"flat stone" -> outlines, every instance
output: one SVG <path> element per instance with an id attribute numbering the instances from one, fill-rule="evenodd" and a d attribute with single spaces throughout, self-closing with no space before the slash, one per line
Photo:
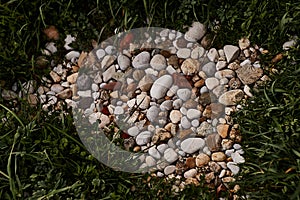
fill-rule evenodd
<path id="1" fill-rule="evenodd" d="M 174 165 L 170 165 L 164 168 L 164 173 L 165 175 L 169 175 L 175 172 L 176 168 L 176 166 Z"/>
<path id="2" fill-rule="evenodd" d="M 177 96 L 183 101 L 188 101 L 186 100 L 190 99 L 192 93 L 190 89 L 184 88 L 182 89 L 178 89 L 177 92 Z"/>
<path id="3" fill-rule="evenodd" d="M 166 93 L 170 88 L 172 86 L 173 82 L 172 76 L 168 75 L 163 75 L 154 82 L 151 88 L 150 92 L 150 96 L 156 99 L 160 99 L 164 97 Z"/>
<path id="4" fill-rule="evenodd" d="M 149 66 L 150 58 L 150 53 L 146 51 L 144 51 L 140 53 L 135 57 L 134 58 L 132 62 L 133 67 L 137 69 L 144 69 L 148 67 Z"/>
<path id="5" fill-rule="evenodd" d="M 185 59 L 189 57 L 190 57 L 191 53 L 191 50 L 188 48 L 180 48 L 179 50 L 178 48 L 177 54 L 176 54 L 178 58 L 182 58 Z"/>
<path id="6" fill-rule="evenodd" d="M 6 100 L 12 100 L 17 98 L 17 95 L 14 91 L 10 90 L 3 89 L 1 94 L 3 99 Z"/>
<path id="7" fill-rule="evenodd" d="M 150 142 L 152 135 L 153 134 L 149 131 L 144 131 L 142 132 L 138 135 L 136 137 L 136 141 L 137 145 L 144 145 Z"/>
<path id="8" fill-rule="evenodd" d="M 189 170 L 184 173 L 184 177 L 187 178 L 191 178 L 196 176 L 197 172 L 197 170 L 195 169 L 191 169 Z"/>
<path id="9" fill-rule="evenodd" d="M 127 132 L 129 135 L 134 137 L 138 135 L 140 132 L 137 126 L 134 126 L 130 128 L 127 130 Z"/>
<path id="10" fill-rule="evenodd" d="M 159 71 L 165 69 L 166 67 L 166 61 L 165 57 L 160 54 L 157 54 L 153 56 L 150 62 L 151 67 L 154 69 Z"/>
<path id="11" fill-rule="evenodd" d="M 72 97 L 72 89 L 68 88 L 62 91 L 57 94 L 57 97 L 61 99 L 68 99 Z"/>
<path id="12" fill-rule="evenodd" d="M 238 104 L 236 103 L 240 101 L 241 101 L 244 96 L 244 92 L 242 90 L 238 89 L 234 90 L 231 90 L 227 92 L 226 92 L 219 97 L 219 102 L 224 105 L 226 106 L 230 106 Z"/>
<path id="13" fill-rule="evenodd" d="M 192 59 L 196 59 L 196 60 L 200 58 L 204 55 L 205 51 L 205 50 L 204 48 L 200 46 L 196 46 L 192 51 L 191 53 L 191 57 Z"/>
<path id="14" fill-rule="evenodd" d="M 199 167 L 203 167 L 205 166 L 209 163 L 210 159 L 210 158 L 207 154 L 201 153 L 196 157 L 196 166 Z"/>
<path id="15" fill-rule="evenodd" d="M 239 54 L 239 47 L 231 45 L 225 45 L 224 48 L 224 52 L 228 63 L 232 62 L 233 61 L 238 58 Z"/>
<path id="16" fill-rule="evenodd" d="M 181 68 L 183 74 L 188 75 L 192 75 L 198 73 L 200 66 L 200 62 L 198 60 L 189 58 L 187 59 L 182 63 Z"/>
<path id="17" fill-rule="evenodd" d="M 151 147 L 148 151 L 149 155 L 158 160 L 159 158 L 160 160 L 161 156 L 159 152 L 155 147 L 154 145 L 153 147 Z"/>
<path id="18" fill-rule="evenodd" d="M 240 68 L 235 71 L 238 77 L 244 85 L 249 85 L 257 81 L 263 74 L 263 70 L 260 68 L 256 68 L 250 65 L 251 64 L 247 64 L 240 67 Z"/>
<path id="19" fill-rule="evenodd" d="M 117 59 L 118 64 L 121 70 L 125 70 L 129 67 L 131 63 L 129 58 L 126 56 L 122 54 L 120 54 Z"/>
<path id="20" fill-rule="evenodd" d="M 164 157 L 168 163 L 172 163 L 176 161 L 178 159 L 178 155 L 174 150 L 173 148 L 169 148 L 165 150 L 164 153 Z"/>
<path id="21" fill-rule="evenodd" d="M 205 83 L 208 89 L 211 90 L 212 90 L 220 84 L 218 79 L 213 77 L 209 78 L 208 77 L 205 81 Z"/>
<path id="22" fill-rule="evenodd" d="M 199 22 L 193 22 L 192 26 L 188 28 L 190 29 L 185 33 L 185 39 L 192 42 L 200 40 L 205 34 L 206 33 L 206 29 L 205 25 Z"/>
<path id="23" fill-rule="evenodd" d="M 217 131 L 219 135 L 223 138 L 226 138 L 228 135 L 229 129 L 229 125 L 227 124 L 221 124 L 217 126 Z"/>
<path id="24" fill-rule="evenodd" d="M 152 122 L 156 121 L 158 115 L 160 111 L 160 109 L 156 106 L 151 106 L 148 110 L 146 114 L 147 117 L 150 122 Z"/>
<path id="25" fill-rule="evenodd" d="M 239 166 L 236 166 L 238 165 L 234 162 L 228 162 L 227 165 L 228 169 L 234 174 L 232 175 L 237 175 L 238 174 L 240 170 Z"/>
<path id="26" fill-rule="evenodd" d="M 205 143 L 205 141 L 201 138 L 188 138 L 181 142 L 181 146 L 180 144 L 182 150 L 187 153 L 191 154 L 195 152 L 204 147 Z"/>
<path id="27" fill-rule="evenodd" d="M 154 82 L 154 79 L 152 75 L 147 74 L 145 75 L 144 75 L 142 79 L 141 78 L 138 84 L 138 88 L 140 88 L 143 92 L 147 92 L 150 91 L 151 88 Z"/>
<path id="28" fill-rule="evenodd" d="M 219 60 L 219 55 L 217 50 L 215 48 L 211 48 L 208 52 L 207 55 L 208 59 L 212 62 L 217 62 L 218 58 Z"/>
<path id="29" fill-rule="evenodd" d="M 110 66 L 107 70 L 103 72 L 103 81 L 106 82 L 111 79 L 116 72 L 115 66 L 113 65 L 111 66 Z"/>
<path id="30" fill-rule="evenodd" d="M 239 153 L 235 152 L 231 154 L 231 156 L 233 160 L 233 162 L 240 164 L 238 163 L 244 163 L 245 161 L 244 157 L 242 157 Z"/>
<path id="31" fill-rule="evenodd" d="M 213 161 L 220 162 L 226 160 L 227 156 L 222 152 L 214 152 L 213 154 L 212 152 L 211 158 Z"/>
<path id="32" fill-rule="evenodd" d="M 199 119 L 201 115 L 201 111 L 200 111 L 196 109 L 188 109 L 187 112 L 187 118 L 192 119 L 190 120 L 195 119 Z"/>
<path id="33" fill-rule="evenodd" d="M 213 62 L 209 62 L 207 63 L 202 67 L 202 71 L 206 74 L 207 77 L 211 77 L 214 76 L 215 72 L 216 74 L 216 64 Z"/>
<path id="34" fill-rule="evenodd" d="M 56 93 L 58 93 L 62 91 L 63 89 L 64 91 L 64 87 L 63 87 L 59 84 L 53 84 L 50 89 L 52 91 Z"/>

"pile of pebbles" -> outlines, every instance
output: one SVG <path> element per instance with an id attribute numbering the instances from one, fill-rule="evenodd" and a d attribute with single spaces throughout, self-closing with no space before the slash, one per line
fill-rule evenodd
<path id="1" fill-rule="evenodd" d="M 27 98 L 29 103 L 34 106 L 42 104 L 43 109 L 50 113 L 56 110 L 63 110 L 65 105 L 69 108 L 80 110 L 91 125 L 96 125 L 103 130 L 110 130 L 114 126 L 114 137 L 122 138 L 124 148 L 129 151 L 144 153 L 139 157 L 140 163 L 140 168 L 150 168 L 152 175 L 168 179 L 177 178 L 173 190 L 178 191 L 188 184 L 192 183 L 197 185 L 203 177 L 206 183 L 212 187 L 216 187 L 234 181 L 240 170 L 238 165 L 245 162 L 241 144 L 242 137 L 239 131 L 239 125 L 232 120 L 232 114 L 242 107 L 243 100 L 252 97 L 251 88 L 268 79 L 260 65 L 259 55 L 267 52 L 257 46 L 251 46 L 249 41 L 246 37 L 239 40 L 238 46 L 227 45 L 220 49 L 211 48 L 207 50 L 200 45 L 205 39 L 206 29 L 204 25 L 196 21 L 185 34 L 173 30 L 156 28 L 152 29 L 138 29 L 114 36 L 103 42 L 90 53 L 74 51 L 66 44 L 70 51 L 66 56 L 66 63 L 55 65 L 49 75 L 44 77 L 40 86 L 34 81 L 29 81 L 18 87 L 16 83 L 11 90 L 2 90 L 2 97 L 6 100 L 14 100 L 18 97 Z M 46 50 L 51 53 L 55 53 L 56 47 L 51 43 Z"/>

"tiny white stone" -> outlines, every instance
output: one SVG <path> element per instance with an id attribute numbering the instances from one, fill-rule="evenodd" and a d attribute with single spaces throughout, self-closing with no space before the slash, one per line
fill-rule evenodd
<path id="1" fill-rule="evenodd" d="M 120 106 L 116 106 L 114 112 L 115 115 L 120 115 L 124 113 L 124 109 Z"/>
<path id="2" fill-rule="evenodd" d="M 175 162 L 178 158 L 178 154 L 175 152 L 173 148 L 169 148 L 165 150 L 164 153 L 164 158 L 165 158 L 167 162 L 171 163 Z"/>
<path id="3" fill-rule="evenodd" d="M 161 144 L 157 146 L 157 149 L 162 155 L 166 149 L 170 147 L 168 145 L 163 143 L 164 144 Z"/>
<path id="4" fill-rule="evenodd" d="M 176 169 L 176 166 L 174 165 L 170 165 L 166 167 L 165 166 L 164 173 L 166 175 L 172 174 Z"/>
<path id="5" fill-rule="evenodd" d="M 190 99 L 192 93 L 190 89 L 184 88 L 182 89 L 178 89 L 177 91 L 177 95 L 181 100 L 186 101 L 189 99 Z"/>
<path id="6" fill-rule="evenodd" d="M 134 137 L 138 135 L 139 134 L 139 130 L 138 127 L 134 126 L 130 128 L 127 130 L 127 132 L 129 135 Z"/>
<path id="7" fill-rule="evenodd" d="M 234 175 L 238 174 L 238 173 L 240 169 L 235 162 L 229 162 L 228 161 L 227 166 L 231 171 L 233 174 Z"/>
<path id="8" fill-rule="evenodd" d="M 148 151 L 149 155 L 158 160 L 162 157 L 161 156 L 159 152 L 155 147 L 154 145 L 153 147 L 151 147 Z"/>
<path id="9" fill-rule="evenodd" d="M 191 123 L 186 116 L 185 116 L 181 118 L 181 122 L 180 123 L 183 129 L 187 129 L 191 128 Z"/>
<path id="10" fill-rule="evenodd" d="M 242 157 L 239 153 L 235 152 L 231 154 L 231 156 L 233 160 L 233 162 L 238 163 L 244 163 L 245 161 L 244 157 Z"/>
<path id="11" fill-rule="evenodd" d="M 201 114 L 201 111 L 200 111 L 196 109 L 188 109 L 187 113 L 187 117 L 190 119 L 196 119 L 200 118 Z"/>

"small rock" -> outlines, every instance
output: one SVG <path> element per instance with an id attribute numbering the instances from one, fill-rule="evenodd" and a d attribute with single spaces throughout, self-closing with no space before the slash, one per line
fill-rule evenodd
<path id="1" fill-rule="evenodd" d="M 147 94 L 143 93 L 139 95 L 137 95 L 136 100 L 136 104 L 139 105 L 139 108 L 144 109 L 148 109 L 150 104 L 150 98 Z"/>
<path id="2" fill-rule="evenodd" d="M 152 78 L 152 76 L 148 74 L 144 75 L 142 79 L 139 81 L 138 88 L 139 88 L 144 92 L 148 92 L 151 88 L 154 82 L 154 78 Z"/>
<path id="3" fill-rule="evenodd" d="M 166 68 L 166 61 L 165 57 L 160 54 L 155 54 L 157 55 L 154 55 L 150 62 L 151 67 L 154 69 L 159 71 L 162 70 Z"/>
<path id="4" fill-rule="evenodd" d="M 205 83 L 208 89 L 211 90 L 212 90 L 219 85 L 219 80 L 217 78 L 211 77 L 213 78 L 207 78 L 205 81 Z"/>
<path id="5" fill-rule="evenodd" d="M 112 65 L 114 62 L 116 58 L 114 57 L 116 56 L 110 55 L 106 55 L 101 62 L 101 68 L 104 70 L 108 67 Z"/>
<path id="6" fill-rule="evenodd" d="M 188 101 L 186 100 L 190 99 L 192 93 L 190 89 L 182 88 L 184 89 L 178 89 L 177 92 L 177 96 L 183 101 Z"/>
<path id="7" fill-rule="evenodd" d="M 211 77 L 215 75 L 214 74 L 216 73 L 216 64 L 214 62 L 210 62 L 206 64 L 202 67 L 202 71 L 206 74 L 207 77 Z"/>
<path id="8" fill-rule="evenodd" d="M 190 167 L 190 169 L 195 167 L 196 165 L 195 158 L 193 157 L 188 157 L 185 162 L 185 164 L 189 169 Z"/>
<path id="9" fill-rule="evenodd" d="M 200 58 L 204 55 L 205 51 L 205 49 L 203 47 L 199 46 L 198 46 L 194 48 L 191 53 L 191 57 L 192 59 L 196 59 L 196 60 Z"/>
<path id="10" fill-rule="evenodd" d="M 228 63 L 229 63 L 235 60 L 235 58 L 236 60 L 239 54 L 239 48 L 235 46 L 231 45 L 225 45 L 224 48 L 224 52 Z"/>
<path id="11" fill-rule="evenodd" d="M 181 67 L 183 74 L 188 75 L 192 75 L 198 72 L 200 67 L 200 63 L 199 61 L 194 59 L 189 58 L 187 59 L 182 63 Z"/>
<path id="12" fill-rule="evenodd" d="M 117 59 L 118 64 L 121 70 L 125 70 L 129 67 L 131 63 L 129 58 L 126 56 L 122 54 L 120 54 Z"/>
<path id="13" fill-rule="evenodd" d="M 134 137 L 138 135 L 140 131 L 139 131 L 138 127 L 134 126 L 130 128 L 127 130 L 127 132 L 129 135 Z"/>
<path id="14" fill-rule="evenodd" d="M 242 157 L 239 153 L 235 152 L 231 154 L 231 156 L 233 160 L 233 162 L 240 164 L 238 163 L 244 163 L 245 161 L 244 157 Z"/>
<path id="15" fill-rule="evenodd" d="M 78 91 L 77 94 L 81 97 L 91 97 L 92 95 L 91 90 L 86 90 L 84 91 Z"/>
<path id="16" fill-rule="evenodd" d="M 159 152 L 155 147 L 154 145 L 153 147 L 151 147 L 148 151 L 149 155 L 156 159 L 160 159 L 161 157 L 160 153 Z"/>
<path id="17" fill-rule="evenodd" d="M 38 99 L 36 95 L 34 94 L 29 94 L 27 98 L 29 104 L 33 106 L 37 105 L 38 101 Z"/>
<path id="18" fill-rule="evenodd" d="M 87 75 L 85 74 L 81 74 L 83 75 L 78 76 L 77 80 L 76 84 L 77 83 L 78 90 L 90 90 L 91 88 L 92 81 L 91 78 Z"/>
<path id="19" fill-rule="evenodd" d="M 169 148 L 165 150 L 164 153 L 164 158 L 165 158 L 167 162 L 171 163 L 175 162 L 178 158 L 178 154 L 175 152 L 173 148 Z"/>
<path id="20" fill-rule="evenodd" d="M 72 91 L 69 87 L 68 89 L 66 89 L 62 91 L 57 94 L 57 97 L 61 99 L 68 99 L 72 97 Z"/>
<path id="21" fill-rule="evenodd" d="M 103 71 L 103 81 L 106 82 L 111 79 L 116 72 L 115 66 L 113 64 L 112 66 L 108 68 L 104 73 Z"/>
<path id="22" fill-rule="evenodd" d="M 73 58 L 78 58 L 80 55 L 81 54 L 77 51 L 70 51 L 70 52 L 65 55 L 65 56 L 67 60 L 71 60 Z"/>
<path id="23" fill-rule="evenodd" d="M 219 55 L 217 50 L 215 48 L 211 48 L 208 52 L 207 55 L 208 59 L 212 62 L 217 62 L 218 58 L 219 60 Z"/>
<path id="24" fill-rule="evenodd" d="M 197 172 L 197 170 L 195 169 L 191 169 L 189 170 L 184 173 L 184 177 L 187 178 L 192 178 L 196 176 Z"/>
<path id="25" fill-rule="evenodd" d="M 260 68 L 256 68 L 248 64 L 241 66 L 240 68 L 235 71 L 236 72 L 238 77 L 242 82 L 245 85 L 249 85 L 257 81 L 263 74 L 263 70 Z"/>
<path id="26" fill-rule="evenodd" d="M 219 102 L 224 105 L 227 106 L 236 105 L 237 103 L 237 102 L 241 101 L 244 95 L 244 92 L 242 90 L 238 89 L 234 90 L 231 90 L 227 92 L 226 92 L 219 97 Z"/>
<path id="27" fill-rule="evenodd" d="M 173 106 L 172 107 L 173 101 L 171 100 L 168 100 L 164 101 L 162 104 L 161 102 L 160 109 L 163 111 L 167 111 L 171 110 Z"/>
<path id="28" fill-rule="evenodd" d="M 239 48 L 242 50 L 247 49 L 250 45 L 250 40 L 247 38 L 241 38 L 239 41 Z"/>
<path id="29" fill-rule="evenodd" d="M 114 112 L 115 115 L 119 115 L 124 114 L 124 109 L 120 106 L 116 106 Z"/>
<path id="30" fill-rule="evenodd" d="M 179 122 L 181 120 L 182 116 L 181 112 L 177 110 L 172 110 L 170 113 L 170 118 L 171 122 L 175 124 Z"/>
<path id="31" fill-rule="evenodd" d="M 237 89 L 241 87 L 241 81 L 237 78 L 231 78 L 228 84 L 228 86 L 232 89 Z"/>
<path id="32" fill-rule="evenodd" d="M 229 129 L 229 125 L 227 124 L 221 124 L 217 126 L 217 131 L 219 135 L 223 138 L 226 138 L 228 135 Z"/>
<path id="33" fill-rule="evenodd" d="M 187 117 L 192 120 L 193 119 L 199 119 L 201 115 L 201 111 L 200 111 L 196 109 L 188 109 L 187 113 Z"/>
<path id="34" fill-rule="evenodd" d="M 205 34 L 206 33 L 206 29 L 205 25 L 204 25 L 199 22 L 193 22 L 192 27 L 190 27 L 188 31 L 185 34 L 185 39 L 192 42 L 200 40 Z"/>
<path id="35" fill-rule="evenodd" d="M 61 81 L 61 78 L 56 72 L 52 71 L 51 70 L 50 75 L 51 77 L 55 83 L 57 83 Z"/>
<path id="36" fill-rule="evenodd" d="M 64 88 L 59 84 L 53 84 L 50 89 L 52 89 L 50 90 L 56 93 L 58 93 L 64 90 Z"/>
<path id="37" fill-rule="evenodd" d="M 233 174 L 234 175 L 238 174 L 240 169 L 235 162 L 228 162 L 227 165 L 228 169 L 230 169 L 230 170 Z"/>
<path id="38" fill-rule="evenodd" d="M 226 160 L 227 157 L 226 156 L 223 152 L 214 152 L 216 153 L 212 153 L 211 157 L 213 161 L 220 162 Z"/>
<path id="39" fill-rule="evenodd" d="M 288 50 L 291 48 L 296 46 L 297 42 L 297 38 L 298 39 L 295 35 L 294 39 L 291 40 L 284 43 L 283 46 L 283 50 L 287 51 Z"/>
<path id="40" fill-rule="evenodd" d="M 232 140 L 228 139 L 223 139 L 221 143 L 222 147 L 223 150 L 227 150 L 231 148 L 232 148 L 233 142 Z"/>
<path id="41" fill-rule="evenodd" d="M 6 100 L 12 100 L 17 98 L 17 94 L 13 91 L 11 90 L 7 90 L 3 89 L 1 94 L 3 99 Z"/>
<path id="42" fill-rule="evenodd" d="M 177 54 L 176 54 L 178 58 L 188 59 L 186 58 L 190 57 L 191 53 L 191 50 L 188 48 L 180 48 L 179 50 L 178 48 Z"/>
<path id="43" fill-rule="evenodd" d="M 67 81 L 71 84 L 75 84 L 78 76 L 78 73 L 73 73 L 75 74 L 72 74 L 67 77 Z"/>
<path id="44" fill-rule="evenodd" d="M 143 69 L 148 67 L 149 66 L 150 58 L 150 53 L 146 51 L 144 51 L 140 53 L 133 59 L 132 64 L 134 68 L 139 69 Z"/>
<path id="45" fill-rule="evenodd" d="M 170 165 L 165 168 L 164 169 L 164 174 L 167 175 L 171 174 L 176 170 L 176 166 L 174 165 Z"/>
<path id="46" fill-rule="evenodd" d="M 152 133 L 148 131 L 145 131 L 141 132 L 138 136 L 137 134 L 136 141 L 137 145 L 144 145 L 150 142 L 152 135 Z"/>
<path id="47" fill-rule="evenodd" d="M 157 146 L 157 149 L 162 155 L 166 149 L 170 147 L 168 145 L 163 143 L 164 144 L 161 144 Z"/>
<path id="48" fill-rule="evenodd" d="M 244 88 L 244 90 L 243 90 L 247 96 L 252 97 L 253 97 L 253 94 L 249 91 L 251 90 L 249 86 L 247 85 L 245 85 Z"/>
<path id="49" fill-rule="evenodd" d="M 225 61 L 218 61 L 216 65 L 216 69 L 219 70 L 220 70 L 226 67 L 227 66 L 227 62 Z"/>
<path id="50" fill-rule="evenodd" d="M 147 117 L 150 122 L 152 122 L 156 121 L 158 115 L 160 111 L 160 109 L 156 106 L 151 106 L 148 110 L 146 114 Z"/>
<path id="51" fill-rule="evenodd" d="M 169 90 L 173 83 L 173 81 L 172 76 L 168 75 L 164 75 L 157 79 L 153 84 L 150 91 L 150 96 L 157 99 L 163 98 L 168 90 Z"/>
<path id="52" fill-rule="evenodd" d="M 191 154 L 195 152 L 204 147 L 205 143 L 205 141 L 201 138 L 188 138 L 181 142 L 181 146 L 180 144 L 182 150 L 187 153 Z"/>
<path id="53" fill-rule="evenodd" d="M 210 161 L 210 157 L 207 155 L 203 153 L 200 153 L 196 158 L 196 166 L 198 167 L 202 167 L 206 166 L 209 162 Z"/>
<path id="54" fill-rule="evenodd" d="M 206 140 L 206 143 L 210 151 L 218 151 L 220 149 L 221 143 L 220 145 L 221 141 L 221 137 L 217 134 L 212 134 L 208 135 L 208 136 Z"/>
<path id="55" fill-rule="evenodd" d="M 226 78 L 231 78 L 235 77 L 235 72 L 233 70 L 227 69 L 223 69 L 225 70 L 217 71 L 214 75 L 215 77 L 219 79 Z"/>
<path id="56" fill-rule="evenodd" d="M 145 160 L 146 163 L 148 167 L 152 167 L 152 166 L 156 165 L 156 162 L 154 158 L 150 156 L 147 156 Z"/>
<path id="57" fill-rule="evenodd" d="M 191 123 L 186 116 L 185 116 L 181 118 L 181 122 L 180 123 L 182 128 L 185 129 L 190 129 L 191 127 Z M 180 132 L 181 134 L 183 133 L 181 132 Z"/>

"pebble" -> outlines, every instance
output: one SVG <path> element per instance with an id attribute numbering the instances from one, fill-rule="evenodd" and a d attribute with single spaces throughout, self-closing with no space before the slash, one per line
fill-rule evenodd
<path id="1" fill-rule="evenodd" d="M 228 162 L 227 165 L 228 169 L 234 174 L 232 175 L 235 175 L 239 173 L 240 169 L 235 162 Z"/>
<path id="2" fill-rule="evenodd" d="M 196 120 L 192 120 L 191 125 L 196 128 L 199 127 L 200 123 L 198 119 L 194 119 Z"/>
<path id="3" fill-rule="evenodd" d="M 241 50 L 245 50 L 246 49 L 250 46 L 250 42 L 248 38 L 241 38 L 239 41 L 239 47 Z"/>
<path id="4" fill-rule="evenodd" d="M 263 74 L 263 70 L 260 68 L 255 68 L 252 66 L 247 64 L 242 66 L 238 69 L 236 71 L 238 77 L 244 85 L 249 85 L 257 81 Z"/>
<path id="5" fill-rule="evenodd" d="M 141 109 L 148 109 L 150 104 L 150 96 L 146 95 L 148 94 L 143 93 L 139 95 L 137 95 L 136 100 L 136 104 L 140 106 L 138 107 Z"/>
<path id="6" fill-rule="evenodd" d="M 144 51 L 140 53 L 135 57 L 134 58 L 132 62 L 132 66 L 137 69 L 144 69 L 148 67 L 149 66 L 150 58 L 150 53 L 146 51 Z"/>
<path id="7" fill-rule="evenodd" d="M 216 64 L 213 62 L 209 62 L 202 67 L 202 71 L 206 74 L 207 77 L 211 77 L 214 76 L 215 72 L 216 74 Z"/>
<path id="8" fill-rule="evenodd" d="M 177 123 L 181 120 L 182 116 L 181 112 L 177 110 L 173 110 L 170 112 L 170 116 L 169 116 L 172 123 L 176 124 Z"/>
<path id="9" fill-rule="evenodd" d="M 200 111 L 196 109 L 188 109 L 187 112 L 187 118 L 192 119 L 190 120 L 195 119 L 199 119 L 201 115 L 201 111 Z"/>
<path id="10" fill-rule="evenodd" d="M 119 115 L 124 114 L 124 109 L 120 106 L 116 106 L 114 112 L 115 115 Z"/>
<path id="11" fill-rule="evenodd" d="M 96 55 L 99 60 L 103 58 L 105 55 L 106 54 L 104 50 L 102 49 L 100 49 L 96 51 Z"/>
<path id="12" fill-rule="evenodd" d="M 205 83 L 208 89 L 211 90 L 212 90 L 220 84 L 219 80 L 217 78 L 211 77 L 212 78 L 207 78 L 205 81 Z"/>
<path id="13" fill-rule="evenodd" d="M 231 90 L 226 92 L 219 97 L 219 102 L 224 105 L 226 106 L 230 106 L 235 105 L 243 98 L 244 94 L 244 92 L 242 90 L 238 89 L 234 90 Z"/>
<path id="14" fill-rule="evenodd" d="M 231 156 L 233 160 L 233 162 L 238 163 L 244 163 L 245 161 L 244 157 L 242 157 L 239 153 L 235 152 L 234 151 L 231 155 Z"/>
<path id="15" fill-rule="evenodd" d="M 219 70 L 220 70 L 226 67 L 227 66 L 227 62 L 225 61 L 218 61 L 216 65 L 216 69 Z"/>
<path id="16" fill-rule="evenodd" d="M 228 135 L 229 129 L 229 125 L 227 124 L 221 124 L 217 126 L 217 131 L 219 135 L 223 138 L 226 138 Z"/>
<path id="17" fill-rule="evenodd" d="M 205 146 L 205 141 L 201 138 L 188 138 L 181 142 L 181 146 L 180 144 L 182 150 L 187 153 L 191 154 L 197 151 Z"/>
<path id="18" fill-rule="evenodd" d="M 164 168 L 164 173 L 165 175 L 169 175 L 175 172 L 176 168 L 176 166 L 174 165 L 170 165 Z"/>
<path id="19" fill-rule="evenodd" d="M 159 99 L 163 98 L 168 90 L 169 90 L 173 83 L 173 81 L 172 76 L 168 75 L 164 75 L 157 79 L 153 84 L 150 90 L 150 95 L 152 98 Z"/>
<path id="20" fill-rule="evenodd" d="M 243 90 L 247 96 L 252 97 L 253 97 L 253 94 L 249 91 L 251 90 L 249 86 L 247 85 L 245 85 Z"/>
<path id="21" fill-rule="evenodd" d="M 217 71 L 214 75 L 215 77 L 219 79 L 226 78 L 231 78 L 235 77 L 235 72 L 233 70 L 227 69 L 223 69 L 225 70 Z"/>
<path id="22" fill-rule="evenodd" d="M 157 55 L 154 55 L 150 62 L 151 67 L 154 69 L 159 71 L 162 70 L 166 68 L 166 61 L 165 57 L 160 54 L 155 54 Z"/>
<path id="23" fill-rule="evenodd" d="M 188 101 L 186 100 L 190 99 L 192 93 L 190 89 L 184 88 L 182 89 L 178 89 L 177 92 L 177 96 L 183 101 Z"/>
<path id="24" fill-rule="evenodd" d="M 137 145 L 144 145 L 150 142 L 152 135 L 152 133 L 148 131 L 144 131 L 142 132 L 138 135 L 136 137 L 136 141 Z"/>
<path id="25" fill-rule="evenodd" d="M 239 144 L 234 144 L 233 147 L 235 150 L 239 150 L 243 147 Z"/>
<path id="26" fill-rule="evenodd" d="M 163 111 L 168 111 L 172 109 L 173 101 L 171 100 L 168 100 L 164 101 L 162 104 L 161 102 L 160 109 Z"/>
<path id="27" fill-rule="evenodd" d="M 176 54 L 178 58 L 182 58 L 185 59 L 189 58 L 191 54 L 191 50 L 188 48 L 180 48 L 179 50 L 178 48 L 177 54 Z"/>
<path id="28" fill-rule="evenodd" d="M 60 84 L 53 84 L 50 89 L 52 89 L 50 90 L 56 93 L 58 93 L 64 90 L 64 86 L 63 88 Z"/>
<path id="29" fill-rule="evenodd" d="M 148 152 L 149 154 L 149 155 L 158 160 L 162 157 L 161 156 L 159 152 L 155 147 L 154 145 L 153 147 L 149 148 Z"/>
<path id="30" fill-rule="evenodd" d="M 214 152 L 213 154 L 212 152 L 211 158 L 213 161 L 220 162 L 226 160 L 227 157 L 226 156 L 223 152 Z"/>
<path id="31" fill-rule="evenodd" d="M 191 127 L 191 123 L 186 116 L 183 116 L 181 119 L 180 123 L 182 128 L 185 129 L 190 129 Z"/>
<path id="32" fill-rule="evenodd" d="M 17 95 L 14 91 L 10 90 L 3 89 L 1 93 L 3 99 L 6 100 L 12 100 L 17 98 Z"/>
<path id="33" fill-rule="evenodd" d="M 160 109 L 156 106 L 151 106 L 148 110 L 146 114 L 147 117 L 150 122 L 154 122 L 157 118 L 158 114 L 160 111 Z"/>
<path id="34" fill-rule="evenodd" d="M 51 70 L 50 75 L 51 77 L 54 82 L 57 83 L 61 81 L 61 78 L 56 72 L 52 71 Z"/>
<path id="35" fill-rule="evenodd" d="M 92 95 L 91 90 L 86 90 L 84 91 L 77 91 L 77 94 L 81 97 L 91 97 Z"/>
<path id="36" fill-rule="evenodd" d="M 178 159 L 178 155 L 174 150 L 173 148 L 169 148 L 164 151 L 164 156 L 165 160 L 169 163 L 173 163 L 174 162 Z"/>
<path id="37" fill-rule="evenodd" d="M 190 29 L 185 33 L 185 36 L 184 34 L 186 40 L 189 41 L 194 42 L 199 40 L 205 35 L 206 31 L 206 26 L 199 22 L 193 22 L 192 26 L 188 28 Z"/>
<path id="38" fill-rule="evenodd" d="M 87 90 L 91 89 L 92 80 L 91 79 L 88 75 L 84 74 L 83 74 L 79 76 L 78 76 L 77 80 L 76 84 L 77 83 L 78 90 Z"/>
<path id="39" fill-rule="evenodd" d="M 191 53 L 191 57 L 192 59 L 196 59 L 196 60 L 200 58 L 204 55 L 205 51 L 205 50 L 204 48 L 200 46 L 196 46 L 192 51 Z"/>
<path id="40" fill-rule="evenodd" d="M 197 172 L 197 170 L 195 169 L 191 169 L 187 171 L 184 173 L 184 178 L 188 179 L 186 178 L 192 178 L 196 176 Z"/>
<path id="41" fill-rule="evenodd" d="M 156 165 L 156 161 L 153 157 L 149 156 L 147 156 L 145 160 L 146 163 L 148 167 L 152 167 L 152 166 Z"/>
<path id="42" fill-rule="evenodd" d="M 66 89 L 62 91 L 57 94 L 57 97 L 61 99 L 66 99 L 66 100 L 72 97 L 72 91 L 69 87 L 68 89 Z"/>
<path id="43" fill-rule="evenodd" d="M 291 49 L 291 48 L 296 46 L 297 42 L 297 38 L 298 39 L 295 35 L 294 39 L 291 40 L 284 43 L 283 46 L 283 50 L 287 51 L 287 50 Z"/>
<path id="44" fill-rule="evenodd" d="M 180 109 L 183 104 L 183 101 L 181 99 L 177 99 L 173 101 L 173 108 L 177 110 Z"/>
<path id="45" fill-rule="evenodd" d="M 111 55 L 106 55 L 101 62 L 101 68 L 105 70 L 105 69 L 113 64 L 115 60 L 115 56 Z"/>
<path id="46" fill-rule="evenodd" d="M 65 55 L 65 57 L 67 60 L 71 60 L 73 58 L 78 58 L 80 55 L 81 54 L 77 51 L 71 51 Z"/>
<path id="47" fill-rule="evenodd" d="M 127 132 L 129 135 L 134 137 L 138 135 L 140 132 L 137 126 L 134 126 L 130 128 L 127 130 Z"/>
<path id="48" fill-rule="evenodd" d="M 106 71 L 104 71 L 102 75 L 103 75 L 103 81 L 106 82 L 111 79 L 116 72 L 116 69 L 114 65 L 110 66 Z"/>
<path id="49" fill-rule="evenodd" d="M 235 60 L 235 58 L 236 60 L 239 54 L 239 47 L 232 45 L 225 45 L 223 49 L 224 49 L 224 51 L 226 58 L 227 62 L 229 63 Z"/>
<path id="50" fill-rule="evenodd" d="M 198 72 L 200 67 L 200 62 L 198 60 L 189 58 L 184 61 L 183 62 L 181 66 L 182 72 L 183 74 L 188 75 L 192 75 Z"/>
<path id="51" fill-rule="evenodd" d="M 199 153 L 201 154 L 197 155 L 196 160 L 196 166 L 198 167 L 202 167 L 206 166 L 209 162 L 210 160 L 210 158 L 207 154 L 203 153 Z"/>
<path id="52" fill-rule="evenodd" d="M 219 56 L 218 51 L 214 48 L 212 48 L 208 51 L 207 55 L 208 59 L 212 62 L 217 62 L 219 58 Z"/>
<path id="53" fill-rule="evenodd" d="M 162 155 L 166 149 L 170 147 L 168 145 L 163 143 L 164 144 L 161 144 L 157 146 L 157 149 Z"/>
<path id="54" fill-rule="evenodd" d="M 122 54 L 120 54 L 117 59 L 118 64 L 121 70 L 126 70 L 131 64 L 130 59 L 126 56 Z"/>

